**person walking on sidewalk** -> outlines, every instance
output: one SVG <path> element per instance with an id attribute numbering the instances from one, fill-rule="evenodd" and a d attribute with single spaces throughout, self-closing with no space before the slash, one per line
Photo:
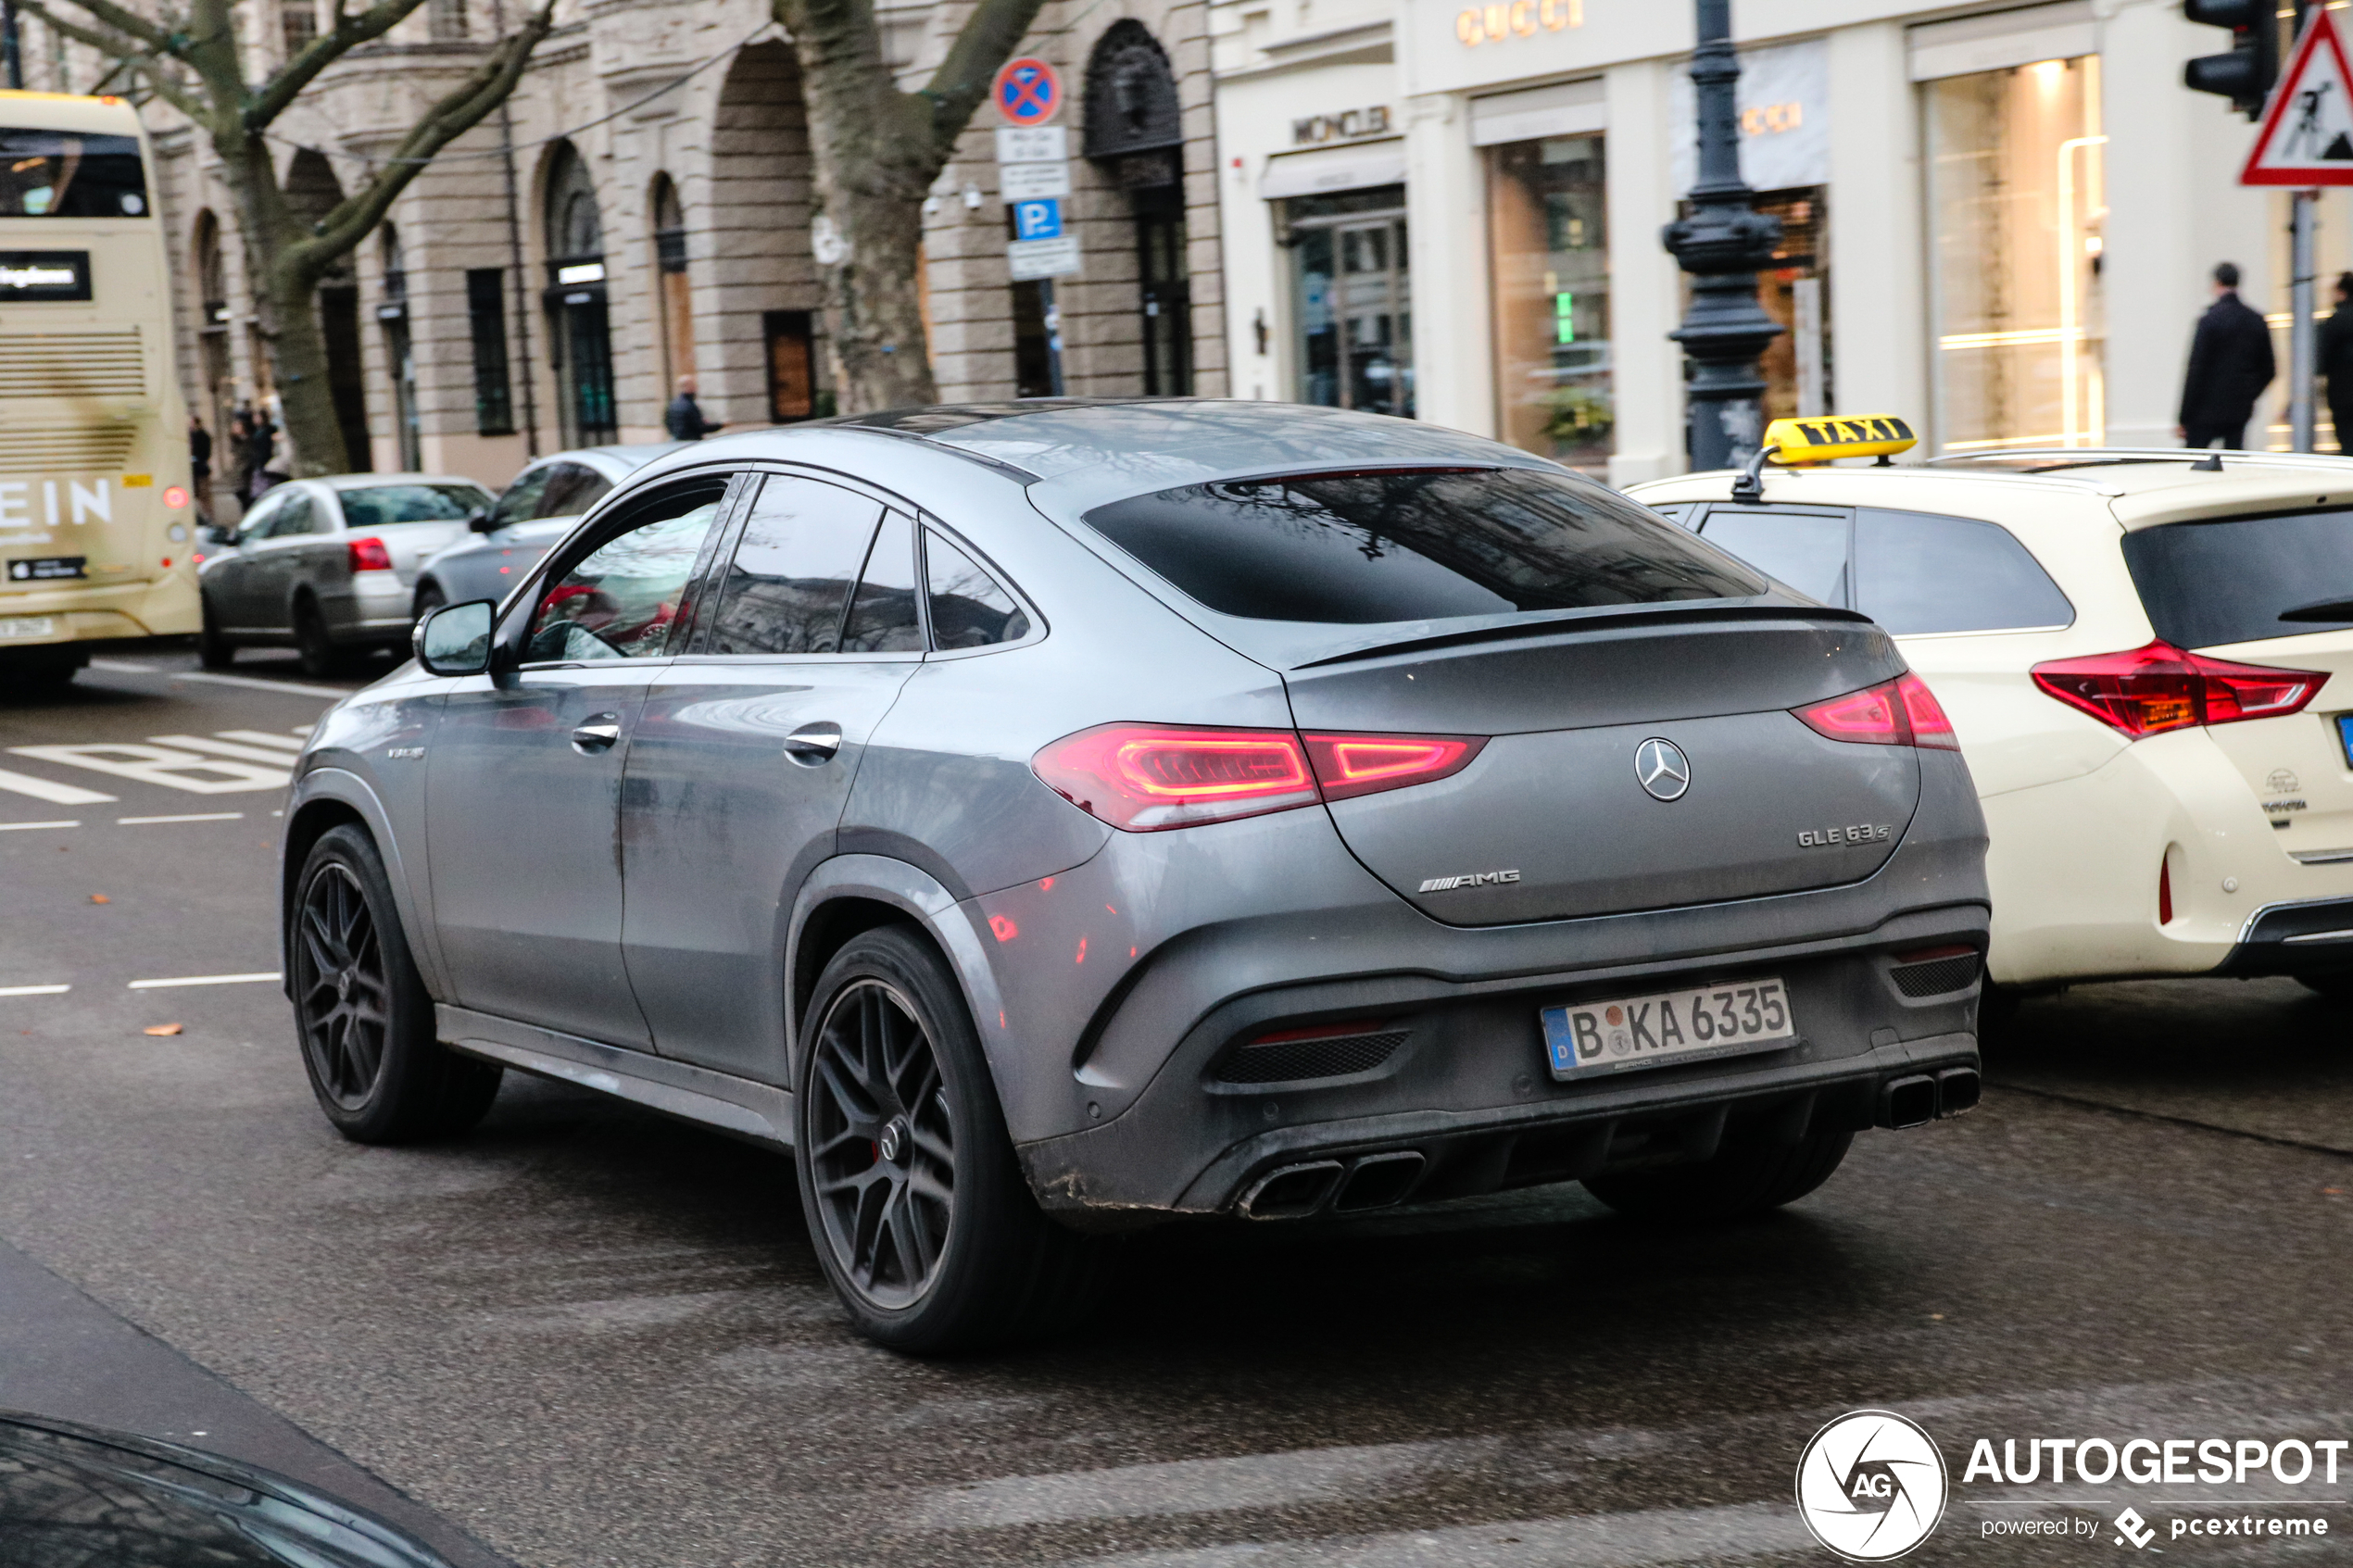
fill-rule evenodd
<path id="1" fill-rule="evenodd" d="M 2353 271 L 2341 273 L 2334 286 L 2334 312 L 2318 325 L 2317 370 L 2326 380 L 2326 396 L 2340 454 L 2353 453 Z"/>
<path id="2" fill-rule="evenodd" d="M 2269 328 L 2260 315 L 2238 298 L 2239 269 L 2225 260 L 2212 270 L 2214 301 L 2197 323 L 2187 369 L 2177 432 L 2188 447 L 2203 449 L 2219 445 L 2228 450 L 2245 450 L 2246 431 L 2259 395 L 2274 378 L 2276 370 Z"/>
<path id="3" fill-rule="evenodd" d="M 191 411 L 188 433 L 192 485 L 200 522 L 208 523 L 213 521 L 213 509 L 211 482 L 211 459 L 215 440 L 198 414 Z"/>
<path id="4" fill-rule="evenodd" d="M 676 382 L 676 395 L 666 411 L 665 422 L 668 433 L 674 441 L 698 442 L 724 426 L 705 418 L 697 399 L 697 383 L 693 375 L 681 375 Z"/>

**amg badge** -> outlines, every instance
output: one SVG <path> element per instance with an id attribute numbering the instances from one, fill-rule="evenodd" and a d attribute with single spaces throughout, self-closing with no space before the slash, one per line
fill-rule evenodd
<path id="1" fill-rule="evenodd" d="M 1475 886 L 1516 884 L 1521 880 L 1521 871 L 1514 869 L 1478 873 L 1426 878 L 1419 885 L 1417 892 L 1427 893 Z"/>
<path id="2" fill-rule="evenodd" d="M 1857 824 L 1820 830 L 1802 830 L 1797 834 L 1797 841 L 1801 847 L 1828 847 L 1887 841 L 1893 830 L 1890 825 Z"/>

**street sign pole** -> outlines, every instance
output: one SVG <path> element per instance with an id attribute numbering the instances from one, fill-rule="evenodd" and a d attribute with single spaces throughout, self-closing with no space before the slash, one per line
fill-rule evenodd
<path id="1" fill-rule="evenodd" d="M 2314 217 L 2318 191 L 2299 190 L 2293 193 L 2292 245 L 2292 299 L 2290 414 L 2293 451 L 2309 454 L 2314 450 L 2314 380 L 2316 351 L 2316 328 L 2314 315 Z M 2349 433 L 2340 432 L 2337 436 L 2341 446 Z"/>

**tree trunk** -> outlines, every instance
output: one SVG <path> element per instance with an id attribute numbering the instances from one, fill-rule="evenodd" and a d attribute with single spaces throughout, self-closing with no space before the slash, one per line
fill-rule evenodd
<path id="1" fill-rule="evenodd" d="M 801 70 L 814 173 L 812 249 L 821 270 L 834 381 L 842 412 L 859 412 L 934 402 L 937 394 L 925 343 L 918 281 L 924 201 L 942 162 L 930 119 L 930 100 L 900 92 L 882 56 L 879 30 L 866 0 L 781 0 L 777 10 L 791 31 Z"/>
<path id="2" fill-rule="evenodd" d="M 267 144 L 257 134 L 237 132 L 214 138 L 224 176 L 237 203 L 247 273 L 258 331 L 270 357 L 271 376 L 283 415 L 283 434 L 293 446 L 292 478 L 316 477 L 350 471 L 343 433 L 333 404 L 324 336 L 318 313 L 317 275 L 290 264 L 285 252 L 301 239 L 298 221 L 287 207 Z"/>

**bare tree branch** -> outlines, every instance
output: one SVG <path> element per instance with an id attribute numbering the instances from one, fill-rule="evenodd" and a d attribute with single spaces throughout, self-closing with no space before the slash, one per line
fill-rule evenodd
<path id="1" fill-rule="evenodd" d="M 380 0 L 354 17 L 337 1 L 332 28 L 314 39 L 267 81 L 244 109 L 243 124 L 255 131 L 271 124 L 321 71 L 358 45 L 381 36 L 414 11 L 424 0 Z M 76 5 L 88 5 L 92 0 L 71 0 Z"/>
<path id="2" fill-rule="evenodd" d="M 979 0 L 922 94 L 931 100 L 933 133 L 941 149 L 943 162 L 987 94 L 996 74 L 1034 22 L 1044 0 Z"/>
<path id="3" fill-rule="evenodd" d="M 102 86 L 122 69 L 133 69 L 144 74 L 168 102 L 200 123 L 207 123 L 206 106 L 166 74 L 170 63 L 158 50 L 144 47 L 138 40 L 92 28 L 60 18 L 39 0 L 19 0 L 18 10 L 38 18 L 58 33 L 91 47 L 114 62 L 117 69 L 98 84 Z"/>
<path id="4" fill-rule="evenodd" d="M 410 130 L 367 185 L 329 212 L 314 236 L 288 247 L 285 264 L 314 279 L 355 245 L 381 220 L 394 201 L 444 146 L 480 122 L 511 92 L 535 48 L 552 28 L 553 0 L 549 0 L 503 40 L 468 78 L 435 104 Z"/>

